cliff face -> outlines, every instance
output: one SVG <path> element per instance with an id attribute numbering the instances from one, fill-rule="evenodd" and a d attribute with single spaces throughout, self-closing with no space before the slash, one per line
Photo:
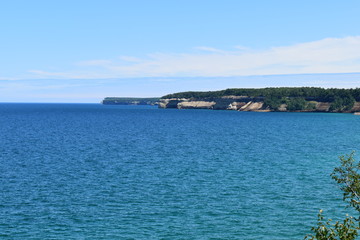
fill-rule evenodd
<path id="1" fill-rule="evenodd" d="M 263 102 L 256 99 L 245 97 L 241 97 L 227 96 L 229 97 L 224 97 L 212 99 L 197 99 L 177 98 L 161 99 L 159 105 L 160 108 L 166 108 L 189 109 L 204 109 L 225 110 L 229 110 L 252 111 L 261 111 L 267 109 L 263 109 Z"/>
<path id="2" fill-rule="evenodd" d="M 262 98 L 237 97 L 231 96 L 225 96 L 225 97 L 209 99 L 201 99 L 179 98 L 175 98 L 161 99 L 159 105 L 160 108 L 166 108 L 189 109 L 202 109 L 225 110 L 247 111 L 260 112 L 267 112 L 274 111 L 285 112 L 289 111 L 287 104 L 282 104 L 275 110 L 270 110 L 264 103 L 264 99 Z M 331 102 L 323 102 L 309 101 L 313 106 L 313 108 L 305 110 L 295 111 L 298 112 L 330 112 Z M 351 110 L 344 111 L 335 111 L 338 112 L 360 112 L 360 102 L 355 102 Z"/>

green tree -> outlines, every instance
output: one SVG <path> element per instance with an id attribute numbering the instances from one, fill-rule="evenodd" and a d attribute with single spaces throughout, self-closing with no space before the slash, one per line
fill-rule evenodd
<path id="1" fill-rule="evenodd" d="M 349 155 L 340 157 L 341 166 L 334 169 L 333 173 L 331 175 L 334 180 L 340 185 L 340 188 L 343 192 L 343 200 L 349 204 L 350 206 L 354 208 L 360 213 L 360 162 L 356 162 L 354 158 L 354 152 Z"/>
<path id="2" fill-rule="evenodd" d="M 320 210 L 318 216 L 318 221 L 317 226 L 311 229 L 314 233 L 314 235 L 308 235 L 303 239 L 316 240 L 355 240 L 358 235 L 358 230 L 359 228 L 357 223 L 355 222 L 353 217 L 346 215 L 346 218 L 341 222 L 338 221 L 333 224 L 331 219 L 324 221 L 324 217 L 322 214 L 322 210 Z"/>
<path id="3" fill-rule="evenodd" d="M 298 97 L 294 98 L 292 98 L 288 99 L 287 104 L 287 108 L 289 111 L 304 110 L 306 108 L 307 104 L 307 103 L 304 98 Z"/>
<path id="4" fill-rule="evenodd" d="M 343 192 L 343 200 L 360 213 L 360 162 L 356 162 L 354 158 L 354 152 L 349 155 L 340 157 L 341 165 L 333 170 L 331 177 L 339 184 L 340 188 Z M 359 218 L 355 218 L 351 216 L 346 215 L 345 219 L 342 222 L 338 221 L 334 223 L 331 222 L 331 218 L 325 221 L 321 209 L 318 216 L 318 221 L 317 226 L 311 229 L 314 234 L 307 235 L 304 239 L 317 240 L 354 240 L 358 235 L 358 231 L 360 228 L 359 222 Z"/>
<path id="5" fill-rule="evenodd" d="M 281 98 L 282 97 L 274 96 L 270 96 L 266 98 L 265 97 L 264 104 L 267 108 L 268 107 L 273 110 L 277 110 L 278 108 L 283 102 Z"/>

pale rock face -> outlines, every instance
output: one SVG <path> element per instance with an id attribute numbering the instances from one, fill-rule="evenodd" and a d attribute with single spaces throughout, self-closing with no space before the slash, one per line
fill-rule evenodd
<path id="1" fill-rule="evenodd" d="M 247 111 L 245 110 L 249 107 L 247 106 L 251 106 L 249 105 L 253 102 L 251 101 L 247 103 L 240 108 L 239 111 Z"/>
<path id="2" fill-rule="evenodd" d="M 159 108 L 177 108 L 177 105 L 182 102 L 188 102 L 191 100 L 184 98 L 172 98 L 168 99 L 160 99 L 159 106 Z"/>
<path id="3" fill-rule="evenodd" d="M 255 102 L 251 104 L 248 108 L 250 111 L 254 111 L 259 110 L 262 108 L 264 103 L 262 102 Z"/>
<path id="4" fill-rule="evenodd" d="M 327 102 L 319 102 L 315 105 L 317 106 L 315 107 L 317 111 L 328 112 L 330 107 L 331 103 Z"/>
<path id="5" fill-rule="evenodd" d="M 237 101 L 233 102 L 230 104 L 229 105 L 227 109 L 228 110 L 238 110 L 247 103 L 243 102 L 235 102 Z"/>
<path id="6" fill-rule="evenodd" d="M 239 108 L 243 111 L 256 111 L 260 110 L 263 106 L 263 102 L 250 102 L 252 101 L 249 102 L 241 108 Z"/>
<path id="7" fill-rule="evenodd" d="M 234 102 L 230 104 L 229 105 L 227 108 L 227 110 L 237 110 L 238 108 L 236 104 L 236 102 Z"/>
<path id="8" fill-rule="evenodd" d="M 287 111 L 287 105 L 285 104 L 281 104 L 279 108 L 278 107 L 278 111 L 284 112 Z"/>
<path id="9" fill-rule="evenodd" d="M 159 108 L 166 108 L 169 101 L 168 99 L 161 99 L 159 103 Z"/>
<path id="10" fill-rule="evenodd" d="M 360 112 L 360 102 L 355 102 L 355 103 L 352 109 L 350 110 L 353 112 Z"/>
<path id="11" fill-rule="evenodd" d="M 210 101 L 188 101 L 186 102 L 181 102 L 177 105 L 179 109 L 189 109 L 193 108 L 204 109 L 212 109 L 213 107 L 216 103 L 214 101 L 208 102 Z"/>
<path id="12" fill-rule="evenodd" d="M 159 105 L 160 108 L 167 108 L 190 109 L 208 109 L 231 110 L 246 111 L 267 112 L 272 111 L 268 108 L 264 108 L 264 102 L 256 100 L 254 101 L 247 99 L 246 100 L 244 95 L 239 97 L 235 96 L 226 96 L 218 99 L 206 100 L 207 99 L 195 101 L 190 99 L 183 98 L 161 99 Z M 331 104 L 330 102 L 318 102 L 312 101 L 315 105 L 315 109 L 309 111 L 317 112 L 329 112 Z M 356 102 L 351 110 L 346 112 L 360 112 L 360 102 Z M 277 110 L 283 112 L 288 111 L 286 104 L 281 104 Z M 229 100 L 227 103 L 225 99 Z M 310 110 L 303 110 L 308 111 Z"/>

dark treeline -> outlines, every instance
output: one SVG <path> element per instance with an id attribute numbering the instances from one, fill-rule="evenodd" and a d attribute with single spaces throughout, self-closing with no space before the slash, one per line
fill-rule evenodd
<path id="1" fill-rule="evenodd" d="M 162 97 L 163 99 L 168 98 L 192 98 L 196 99 L 201 98 L 215 98 L 232 95 L 235 96 L 262 97 L 276 97 L 280 98 L 285 97 L 301 97 L 310 100 L 328 102 L 332 102 L 338 97 L 342 98 L 347 97 L 353 97 L 356 101 L 360 101 L 360 88 L 352 89 L 345 89 L 331 88 L 329 89 L 313 87 L 281 87 L 277 88 L 235 88 L 217 91 L 198 92 L 192 91 L 186 92 L 182 92 L 171 94 L 166 95 Z"/>
<path id="2" fill-rule="evenodd" d="M 160 99 L 161 98 L 136 98 L 118 97 L 106 97 L 102 102 L 103 104 L 112 105 L 153 105 L 158 103 Z"/>
<path id="3" fill-rule="evenodd" d="M 162 99 L 169 98 L 179 98 L 202 99 L 210 100 L 223 97 L 224 96 L 245 96 L 256 99 L 262 99 L 265 105 L 271 109 L 277 109 L 282 104 L 286 104 L 289 110 L 310 110 L 314 108 L 314 104 L 310 101 L 325 102 L 331 102 L 331 111 L 342 111 L 351 109 L 355 101 L 360 101 L 360 88 L 350 89 L 345 89 L 331 88 L 329 89 L 313 87 L 282 87 L 278 88 L 236 88 L 217 91 L 199 92 L 183 92 L 171 94 L 162 97 Z"/>

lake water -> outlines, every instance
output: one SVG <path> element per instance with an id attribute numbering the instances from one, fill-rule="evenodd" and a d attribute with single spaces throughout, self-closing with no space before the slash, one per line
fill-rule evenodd
<path id="1" fill-rule="evenodd" d="M 296 113 L 264 113 L 225 111 L 161 109 L 148 106 L 109 106 L 97 104 L 0 104 L 0 239 L 7 239 L 192 239 L 302 239 L 315 223 L 318 210 L 323 209 L 326 216 L 333 218 L 341 217 L 350 209 L 344 209 L 341 192 L 329 175 L 334 167 L 338 165 L 338 156 L 360 149 L 360 117 L 348 114 Z"/>

